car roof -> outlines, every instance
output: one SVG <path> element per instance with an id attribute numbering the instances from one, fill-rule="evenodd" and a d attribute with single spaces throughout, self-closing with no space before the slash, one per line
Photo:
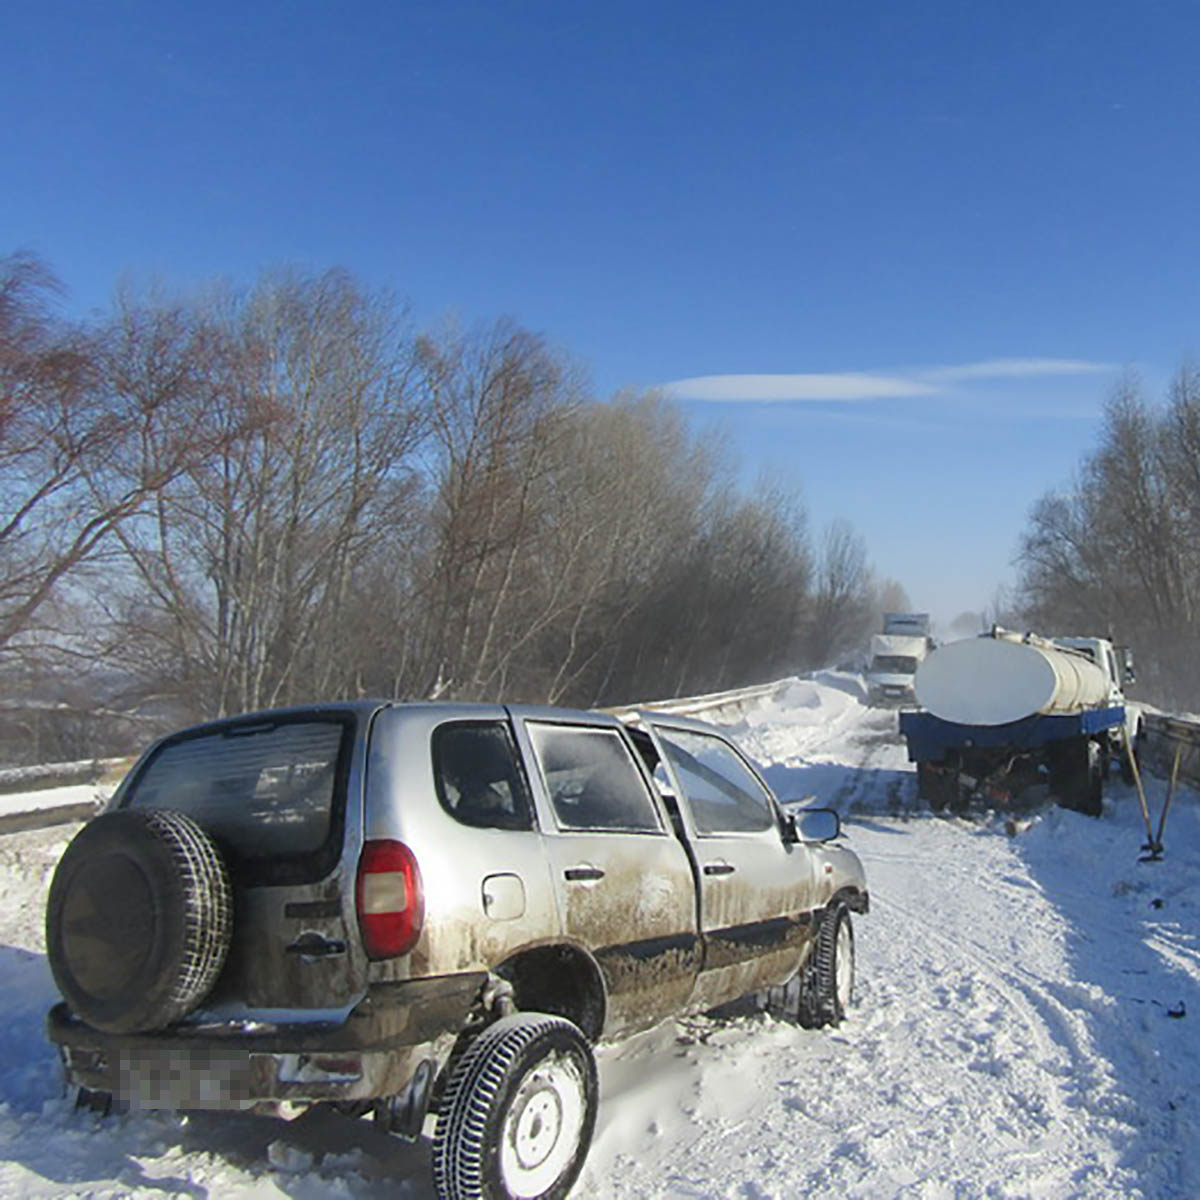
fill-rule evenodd
<path id="1" fill-rule="evenodd" d="M 717 734 L 726 740 L 730 740 L 724 731 L 711 724 L 686 715 L 651 709 L 643 709 L 621 714 L 621 720 L 636 727 L 654 723 L 704 734 Z"/>
<path id="2" fill-rule="evenodd" d="M 500 720 L 508 716 L 539 720 L 569 720 L 616 727 L 621 723 L 609 713 L 563 707 L 527 704 L 505 704 L 498 702 L 448 701 L 434 700 L 398 701 L 379 698 L 365 698 L 305 704 L 240 713 L 177 729 L 167 735 L 167 739 L 219 731 L 239 725 L 350 716 L 363 720 L 384 709 L 442 715 L 452 719 L 455 715 L 469 713 L 475 717 L 491 715 Z"/>

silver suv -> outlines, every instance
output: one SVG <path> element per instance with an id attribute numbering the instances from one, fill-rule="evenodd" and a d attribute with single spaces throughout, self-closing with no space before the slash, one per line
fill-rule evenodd
<path id="1" fill-rule="evenodd" d="M 839 845 L 839 818 L 829 810 L 784 811 L 750 761 L 718 730 L 689 719 L 644 713 L 623 721 L 606 714 L 536 707 L 358 702 L 254 714 L 187 729 L 157 743 L 140 759 L 103 813 L 78 833 L 57 867 L 47 908 L 47 954 L 63 999 L 47 1017 L 68 1077 L 86 1099 L 136 1108 L 289 1110 L 327 1102 L 413 1138 L 436 1112 L 433 1154 L 437 1191 L 444 1197 L 564 1196 L 582 1168 L 596 1115 L 597 1087 L 591 1044 L 754 994 L 764 1007 L 809 1027 L 837 1023 L 851 1000 L 854 959 L 850 911 L 868 911 L 862 864 Z"/>

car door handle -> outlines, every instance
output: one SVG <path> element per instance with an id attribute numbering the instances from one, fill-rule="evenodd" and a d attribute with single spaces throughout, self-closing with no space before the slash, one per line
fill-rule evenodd
<path id="1" fill-rule="evenodd" d="M 326 938 L 319 934 L 312 932 L 304 934 L 298 939 L 286 947 L 286 953 L 293 954 L 298 954 L 305 958 L 315 958 L 345 954 L 347 949 L 344 941 Z"/>
<path id="2" fill-rule="evenodd" d="M 605 874 L 603 869 L 590 865 L 568 868 L 564 870 L 564 878 L 569 881 L 594 881 L 603 878 Z"/>
<path id="3" fill-rule="evenodd" d="M 726 862 L 706 863 L 703 868 L 704 874 L 708 876 L 722 876 L 734 873 L 736 868 L 733 865 Z"/>

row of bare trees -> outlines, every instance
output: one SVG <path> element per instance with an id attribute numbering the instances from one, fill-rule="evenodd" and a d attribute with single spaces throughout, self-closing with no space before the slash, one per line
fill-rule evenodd
<path id="1" fill-rule="evenodd" d="M 38 259 L 18 254 L 0 264 L 0 758 L 62 757 L 144 740 L 145 727 L 336 696 L 511 698 L 588 705 L 729 687 L 839 658 L 861 643 L 879 605 L 862 541 L 847 525 L 832 525 L 814 553 L 793 491 L 768 485 L 746 495 L 711 439 L 691 430 L 676 407 L 651 393 L 595 402 L 576 368 L 541 338 L 503 319 L 483 329 L 417 332 L 391 296 L 369 292 L 345 272 L 273 271 L 247 291 L 221 285 L 186 301 L 155 292 L 120 296 L 108 317 L 72 327 L 56 317 L 57 282 Z"/>
<path id="2" fill-rule="evenodd" d="M 1115 640 L 1135 648 L 1142 694 L 1164 706 L 1192 711 L 1200 707 L 1200 373 L 1187 365 L 1178 371 L 1162 404 L 1147 398 L 1135 377 L 1125 378 L 1109 400 L 1097 446 L 1084 458 L 1071 490 L 1046 494 L 1034 507 L 1022 542 L 1020 603 L 1030 626 L 1048 632 L 1110 632 Z"/>

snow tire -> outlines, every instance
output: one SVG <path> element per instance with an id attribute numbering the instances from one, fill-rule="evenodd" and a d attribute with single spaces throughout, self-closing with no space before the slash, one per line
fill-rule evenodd
<path id="1" fill-rule="evenodd" d="M 812 949 L 803 966 L 784 984 L 769 990 L 767 1008 L 777 1015 L 796 1022 L 804 1028 L 814 1029 L 837 1025 L 844 1019 L 853 995 L 855 957 L 853 928 L 849 911 L 844 904 L 835 903 L 824 910 L 820 918 Z"/>
<path id="2" fill-rule="evenodd" d="M 150 1032 L 170 1026 L 195 1008 L 211 990 L 224 965 L 232 938 L 233 902 L 228 870 L 210 838 L 191 818 L 177 811 L 121 809 L 99 815 L 79 832 L 65 850 L 52 880 L 47 909 L 47 954 L 54 979 L 71 1009 L 93 1028 L 112 1033 Z"/>
<path id="3" fill-rule="evenodd" d="M 591 1049 L 579 1028 L 565 1018 L 537 1013 L 520 1013 L 501 1019 L 481 1032 L 454 1063 L 440 1103 L 433 1147 L 433 1167 L 436 1193 L 441 1200 L 556 1200 L 566 1196 L 582 1168 L 594 1129 L 598 1100 L 597 1074 Z"/>

